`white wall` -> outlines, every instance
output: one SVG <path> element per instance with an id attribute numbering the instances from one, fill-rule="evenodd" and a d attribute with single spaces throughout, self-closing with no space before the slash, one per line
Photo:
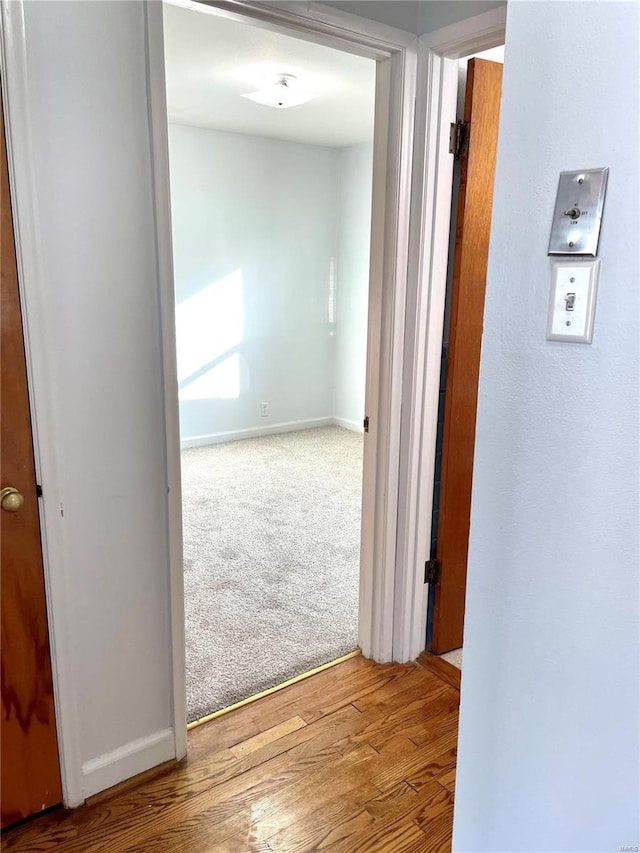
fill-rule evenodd
<path id="1" fill-rule="evenodd" d="M 333 415 L 337 422 L 352 429 L 361 430 L 364 415 L 368 310 L 371 206 L 373 156 L 373 144 L 363 144 L 341 149 L 340 160 L 339 237 L 335 345 Z"/>
<path id="2" fill-rule="evenodd" d="M 85 795 L 173 755 L 172 725 L 163 395 L 146 77 L 143 4 L 136 2 L 51 2 L 24 4 L 29 90 L 18 111 L 32 122 L 33 158 L 31 166 L 37 191 L 42 288 L 36 293 L 34 280 L 25 281 L 32 304 L 38 304 L 48 343 L 46 384 L 52 407 L 46 431 L 55 448 L 59 492 L 46 480 L 42 483 L 48 516 L 62 542 L 62 563 L 56 566 L 58 588 L 65 574 L 70 594 L 67 624 L 72 650 L 66 669 L 73 673 L 75 709 Z"/>
<path id="3" fill-rule="evenodd" d="M 639 718 L 638 695 L 639 508 L 638 504 L 639 340 L 638 188 L 640 184 L 638 104 L 640 6 L 636 3 L 536 2 L 509 3 L 503 95 L 483 344 L 472 509 L 454 841 L 455 851 L 605 851 L 639 843 Z M 601 277 L 592 346 L 546 342 L 545 333 L 551 262 L 546 253 L 559 171 L 603 165 L 611 168 L 601 239 Z"/>
<path id="4" fill-rule="evenodd" d="M 329 285 L 338 250 L 338 149 L 300 144 L 172 124 L 170 130 L 171 189 L 177 314 L 181 428 L 182 440 L 203 436 L 224 436 L 279 424 L 331 418 L 333 346 L 329 316 Z M 268 417 L 260 416 L 260 402 L 268 402 Z M 184 382 L 187 376 L 196 376 L 195 382 Z"/>
<path id="5" fill-rule="evenodd" d="M 360 431 L 364 414 L 372 167 L 372 144 L 365 144 L 339 149 L 299 144 L 171 124 L 170 143 L 174 262 L 176 291 L 180 393 L 181 438 L 187 444 L 243 437 L 265 429 L 313 425 L 333 421 Z M 260 403 L 268 402 L 268 417 L 260 415 Z"/>

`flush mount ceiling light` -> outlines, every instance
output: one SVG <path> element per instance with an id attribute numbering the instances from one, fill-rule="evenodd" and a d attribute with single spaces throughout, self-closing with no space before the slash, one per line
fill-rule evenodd
<path id="1" fill-rule="evenodd" d="M 313 93 L 304 89 L 296 77 L 290 74 L 278 74 L 267 79 L 262 88 L 254 92 L 242 96 L 258 103 L 276 108 L 283 109 L 303 104 L 316 97 L 318 93 Z"/>

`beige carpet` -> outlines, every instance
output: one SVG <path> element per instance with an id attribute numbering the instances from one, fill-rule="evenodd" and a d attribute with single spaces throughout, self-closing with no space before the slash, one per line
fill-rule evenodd
<path id="1" fill-rule="evenodd" d="M 184 450 L 182 456 L 188 721 L 195 720 L 351 651 L 357 646 L 362 453 L 363 436 L 334 426 Z"/>

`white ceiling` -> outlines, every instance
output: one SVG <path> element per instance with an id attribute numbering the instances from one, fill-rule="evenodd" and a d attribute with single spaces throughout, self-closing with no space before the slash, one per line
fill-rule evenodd
<path id="1" fill-rule="evenodd" d="M 168 114 L 170 122 L 319 145 L 341 147 L 372 140 L 375 84 L 375 61 L 367 59 L 235 21 L 196 9 L 164 3 L 164 12 Z M 311 91 L 319 93 L 318 97 L 302 105 L 285 109 L 277 109 L 252 102 L 240 95 L 257 90 L 266 76 L 280 72 L 293 74 Z"/>

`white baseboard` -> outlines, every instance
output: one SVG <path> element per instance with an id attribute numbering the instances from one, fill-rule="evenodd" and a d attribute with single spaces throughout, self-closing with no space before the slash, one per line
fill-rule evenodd
<path id="1" fill-rule="evenodd" d="M 339 426 L 348 430 L 360 433 L 364 433 L 363 422 L 361 421 L 355 421 L 337 417 L 334 417 L 332 420 L 335 425 Z"/>
<path id="2" fill-rule="evenodd" d="M 89 797 L 93 795 L 175 757 L 175 745 L 173 729 L 166 729 L 131 742 L 113 751 L 86 762 L 82 766 L 84 796 Z"/>
<path id="3" fill-rule="evenodd" d="M 334 418 L 329 417 L 298 420 L 297 421 L 285 422 L 241 430 L 197 436 L 180 440 L 181 449 L 219 444 L 223 443 L 268 435 L 315 428 L 334 424 Z"/>

